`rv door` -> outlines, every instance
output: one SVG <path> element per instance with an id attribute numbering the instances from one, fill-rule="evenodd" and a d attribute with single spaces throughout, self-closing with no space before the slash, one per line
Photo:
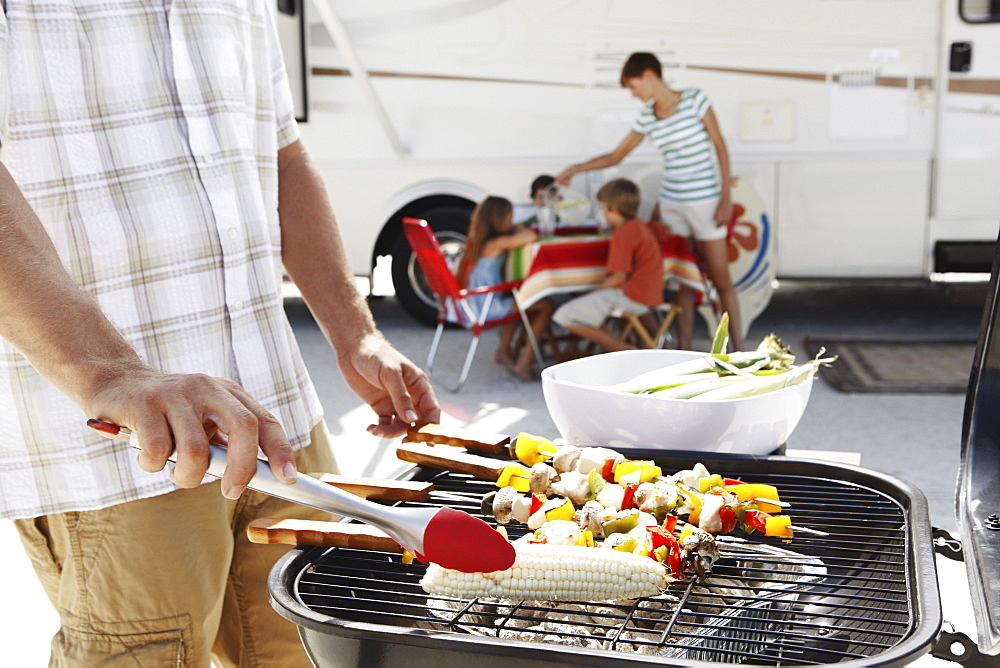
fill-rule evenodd
<path id="1" fill-rule="evenodd" d="M 942 3 L 942 51 L 940 65 L 938 131 L 931 211 L 929 249 L 933 251 L 932 266 L 934 272 L 969 271 L 989 272 L 996 238 L 1000 216 L 1000 140 L 1000 3 L 995 0 L 949 0 Z"/>

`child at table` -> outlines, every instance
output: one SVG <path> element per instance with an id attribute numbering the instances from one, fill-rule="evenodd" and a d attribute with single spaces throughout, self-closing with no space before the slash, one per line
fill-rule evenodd
<path id="1" fill-rule="evenodd" d="M 502 283 L 506 251 L 533 243 L 538 239 L 537 233 L 527 227 L 515 226 L 512 221 L 513 207 L 509 200 L 489 195 L 473 211 L 465 248 L 457 273 L 458 283 L 464 287 L 473 288 Z M 510 322 L 502 326 L 499 345 L 494 357 L 495 361 L 526 380 L 536 380 L 538 376 L 534 369 L 535 355 L 531 345 L 525 345 L 516 360 L 512 345 L 518 322 Z M 543 299 L 531 306 L 526 313 L 536 340 L 540 340 L 551 319 L 553 308 L 551 300 Z M 510 314 L 516 307 L 513 297 L 508 293 L 496 293 L 490 303 L 487 319 L 494 319 Z M 478 314 L 485 307 L 486 295 L 470 297 L 474 309 Z"/>
<path id="2" fill-rule="evenodd" d="M 554 176 L 543 174 L 536 177 L 530 184 L 530 202 L 526 203 L 513 205 L 513 219 L 515 224 L 534 224 L 538 222 L 538 211 L 547 205 L 547 193 L 555 191 L 556 185 Z"/>
<path id="3" fill-rule="evenodd" d="M 595 290 L 561 305 L 551 319 L 572 333 L 596 343 L 606 351 L 634 349 L 632 345 L 623 342 L 601 326 L 609 315 L 618 308 L 642 314 L 662 301 L 664 277 L 662 251 L 654 233 L 644 221 L 636 217 L 641 198 L 638 186 L 627 179 L 615 179 L 605 184 L 597 193 L 597 199 L 604 216 L 612 230 L 605 278 Z"/>

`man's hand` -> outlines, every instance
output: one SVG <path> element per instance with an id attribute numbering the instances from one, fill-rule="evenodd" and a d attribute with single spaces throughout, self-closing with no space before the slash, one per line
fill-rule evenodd
<path id="1" fill-rule="evenodd" d="M 378 332 L 366 336 L 354 347 L 338 357 L 338 364 L 349 387 L 374 410 L 378 417 L 378 422 L 368 427 L 369 432 L 379 437 L 390 438 L 403 434 L 410 424 L 436 423 L 440 421 L 440 407 L 430 382 L 422 370 L 395 349 Z"/>
<path id="2" fill-rule="evenodd" d="M 150 473 L 162 470 L 170 454 L 176 449 L 177 461 L 171 475 L 172 481 L 180 487 L 196 487 L 202 480 L 208 467 L 208 446 L 210 439 L 227 445 L 227 467 L 222 479 L 222 492 L 228 498 L 238 498 L 255 472 L 259 445 L 269 460 L 270 468 L 279 479 L 287 483 L 295 482 L 296 472 L 292 449 L 278 421 L 234 381 L 200 374 L 165 374 L 146 368 L 130 370 L 104 382 L 88 403 L 88 413 L 96 418 L 129 428 L 137 436 L 142 448 L 138 460 L 139 466 Z"/>

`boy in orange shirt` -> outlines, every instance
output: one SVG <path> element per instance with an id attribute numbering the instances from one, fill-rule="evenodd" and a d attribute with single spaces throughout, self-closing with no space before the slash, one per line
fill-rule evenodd
<path id="1" fill-rule="evenodd" d="M 653 232 L 644 221 L 636 217 L 641 200 L 638 186 L 626 179 L 615 179 L 605 184 L 597 193 L 597 199 L 608 224 L 613 228 L 605 277 L 599 286 L 591 292 L 567 302 L 557 309 L 552 318 L 558 324 L 574 334 L 594 342 L 607 351 L 634 349 L 634 346 L 624 343 L 611 333 L 601 327 L 608 316 L 618 308 L 641 314 L 658 305 L 662 300 L 664 277 L 662 251 Z"/>

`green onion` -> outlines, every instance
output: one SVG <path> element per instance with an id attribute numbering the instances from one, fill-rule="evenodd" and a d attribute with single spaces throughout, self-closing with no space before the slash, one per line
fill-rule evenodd
<path id="1" fill-rule="evenodd" d="M 729 319 L 728 312 L 724 312 L 721 317 L 715 333 L 711 349 L 711 354 L 716 355 L 725 353 L 727 348 L 729 336 L 728 337 Z"/>
<path id="2" fill-rule="evenodd" d="M 713 360 L 720 359 L 736 367 L 743 368 L 752 366 L 763 361 L 766 365 L 771 359 L 767 352 L 753 351 L 741 351 L 719 357 L 707 356 L 677 363 L 642 373 L 628 380 L 605 388 L 609 390 L 636 394 L 650 391 L 652 388 L 665 387 L 676 384 L 676 377 L 709 372 L 717 376 L 713 366 Z"/>
<path id="3" fill-rule="evenodd" d="M 686 384 L 653 393 L 649 395 L 660 398 L 681 399 L 688 399 L 695 398 L 705 393 L 725 389 L 734 384 L 743 384 L 751 381 L 735 375 L 728 375 Z"/>
<path id="4" fill-rule="evenodd" d="M 692 397 L 695 401 L 710 401 L 743 398 L 770 392 L 800 383 L 808 379 L 818 370 L 821 360 L 815 359 L 784 372 L 771 375 L 760 376 L 744 381 L 737 385 L 731 385 L 712 390 Z"/>

